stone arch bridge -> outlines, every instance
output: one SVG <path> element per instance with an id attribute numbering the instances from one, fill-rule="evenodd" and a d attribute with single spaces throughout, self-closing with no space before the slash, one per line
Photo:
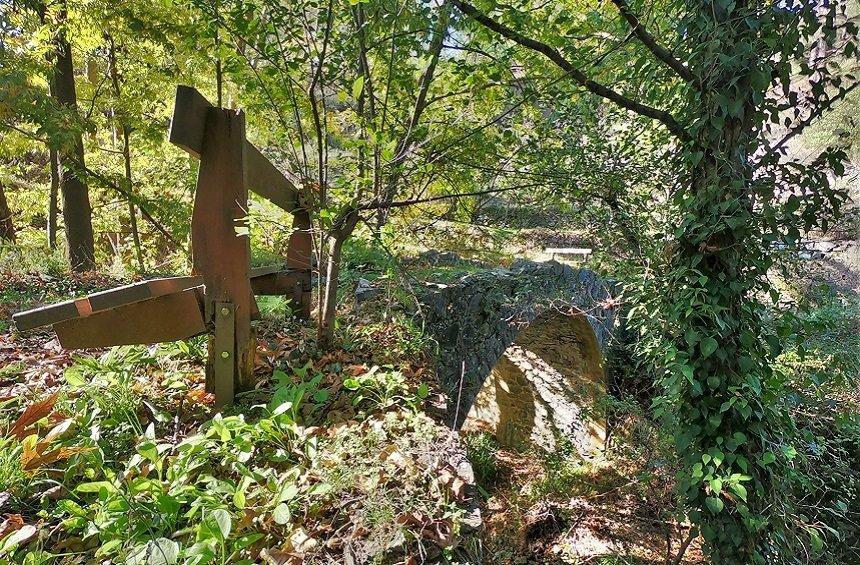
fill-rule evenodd
<path id="1" fill-rule="evenodd" d="M 437 374 L 449 398 L 448 422 L 464 429 L 482 429 L 494 433 L 502 444 L 515 447 L 536 443 L 550 449 L 557 447 L 559 438 L 567 438 L 583 455 L 602 444 L 605 438 L 605 418 L 600 415 L 599 407 L 610 384 L 611 377 L 607 362 L 616 315 L 612 294 L 612 285 L 586 269 L 577 269 L 555 262 L 541 263 L 519 260 L 509 269 L 500 268 L 468 275 L 451 284 L 431 286 L 421 299 L 425 328 L 438 344 Z"/>

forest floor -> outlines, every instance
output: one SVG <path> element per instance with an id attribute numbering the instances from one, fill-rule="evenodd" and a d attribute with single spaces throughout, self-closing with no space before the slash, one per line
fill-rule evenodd
<path id="1" fill-rule="evenodd" d="M 325 476 L 336 483 L 337 498 L 309 490 L 325 481 L 312 471 L 288 512 L 294 517 L 288 531 L 274 514 L 280 494 L 266 491 L 253 481 L 245 487 L 242 515 L 234 499 L 242 482 L 223 460 L 197 479 L 228 482 L 230 494 L 204 504 L 202 494 L 174 500 L 185 512 L 189 507 L 227 508 L 233 530 L 228 536 L 249 543 L 250 555 L 273 562 L 320 562 L 348 554 L 357 563 L 386 554 L 392 563 L 425 557 L 463 563 L 663 563 L 667 534 L 676 547 L 683 532 L 672 531 L 670 473 L 660 462 L 617 450 L 599 461 L 585 461 L 570 453 L 515 452 L 501 449 L 489 435 L 476 433 L 457 441 L 436 418 L 442 400 L 432 388 L 432 375 L 420 336 L 396 321 L 357 319 L 348 311 L 340 348 L 325 354 L 316 350 L 312 326 L 284 320 L 284 305 L 276 300 L 260 303 L 265 317 L 258 325 L 257 390 L 245 395 L 224 418 L 296 395 L 296 387 L 320 379 L 304 390 L 308 397 L 293 416 L 302 428 L 293 442 L 306 452 L 293 463 L 312 470 L 323 459 L 319 453 L 308 454 L 302 434 L 319 434 L 335 459 L 353 449 L 337 430 L 349 431 L 375 454 L 366 461 L 351 460 L 361 481 L 343 469 Z M 69 563 L 146 553 L 154 543 L 177 542 L 184 557 L 190 547 L 176 530 L 199 530 L 191 537 L 209 543 L 200 530 L 201 519 L 177 517 L 154 532 L 127 523 L 118 537 L 119 516 L 106 516 L 115 496 L 140 487 L 133 476 L 149 474 L 148 466 L 165 465 L 165 493 L 178 488 L 182 442 L 211 437 L 211 398 L 203 388 L 203 343 L 199 340 L 155 346 L 69 352 L 62 349 L 50 329 L 16 333 L 10 325 L 11 312 L 129 282 L 99 275 L 8 274 L 0 291 L 0 428 L 9 430 L 27 409 L 41 409 L 33 447 L 8 435 L 0 448 L 1 536 L 23 531 L 18 549 L 0 548 L 20 560 L 23 551 Z M 464 534 L 464 488 L 449 461 L 427 463 L 424 450 L 442 450 L 453 460 L 463 440 L 478 478 L 477 497 L 485 525 L 479 534 Z M 138 494 L 131 504 L 141 523 L 168 522 L 169 511 L 146 503 Z M 401 516 L 397 531 L 387 531 L 381 516 L 368 515 L 388 506 L 389 519 Z M 259 428 L 243 429 L 235 421 L 231 441 L 259 433 Z M 412 518 L 390 502 L 407 497 Z M 684 563 L 699 563 L 698 550 L 691 548 Z M 403 479 L 401 464 L 415 471 L 414 479 Z M 382 426 L 383 436 L 371 438 L 366 429 Z M 272 518 L 247 518 L 249 510 Z M 275 537 L 294 541 L 268 546 Z M 373 488 L 360 484 L 375 475 Z M 372 492 L 388 500 L 366 500 Z M 418 543 L 405 543 L 406 535 L 417 537 Z M 226 551 L 242 554 L 239 543 Z M 278 463 L 268 460 L 261 467 L 275 468 Z M 363 379 L 372 373 L 376 385 Z"/>
<path id="2" fill-rule="evenodd" d="M 362 563 L 372 561 L 409 564 L 423 562 L 522 564 L 530 563 L 661 564 L 675 555 L 689 531 L 675 520 L 673 452 L 634 398 L 618 403 L 617 431 L 604 455 L 583 460 L 571 450 L 518 452 L 501 448 L 489 434 L 473 433 L 459 437 L 445 428 L 438 416 L 444 400 L 435 387 L 424 337 L 402 317 L 357 316 L 346 300 L 337 350 L 317 351 L 312 325 L 285 320 L 285 304 L 277 299 L 261 301 L 262 320 L 258 323 L 257 389 L 241 396 L 234 407 L 212 420 L 211 397 L 203 389 L 204 342 L 199 339 L 157 346 L 64 352 L 49 329 L 17 334 L 9 324 L 12 312 L 128 282 L 100 275 L 79 276 L 8 273 L 0 286 L 0 429 L 8 430 L 0 443 L 0 559 L 22 560 L 29 552 L 32 562 L 88 563 L 94 560 L 150 563 L 154 553 L 177 557 L 162 562 Z M 456 463 L 464 448 L 474 472 L 476 488 L 468 489 Z M 470 533 L 470 496 L 475 496 L 483 518 L 482 530 Z M 705 563 L 695 539 L 680 563 Z M 15 434 L 13 423 L 27 417 L 27 434 Z M 830 267 L 821 261 L 821 273 L 809 280 L 827 280 Z M 844 316 L 829 305 L 822 316 Z M 840 292 L 852 292 L 850 278 Z"/>

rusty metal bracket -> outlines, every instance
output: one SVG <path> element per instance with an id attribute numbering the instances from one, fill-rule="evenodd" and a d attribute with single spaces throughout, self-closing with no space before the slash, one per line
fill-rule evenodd
<path id="1" fill-rule="evenodd" d="M 212 368 L 212 382 L 209 387 L 216 397 L 216 406 L 222 406 L 232 402 L 234 394 L 234 385 L 237 367 L 235 333 L 235 306 L 230 302 L 216 302 L 215 307 L 215 328 L 214 335 L 210 342 L 209 360 Z"/>

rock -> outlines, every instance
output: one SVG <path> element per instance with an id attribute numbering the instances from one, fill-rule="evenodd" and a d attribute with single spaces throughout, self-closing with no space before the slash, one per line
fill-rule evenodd
<path id="1" fill-rule="evenodd" d="M 380 295 L 383 291 L 383 289 L 374 286 L 372 282 L 363 278 L 359 278 L 355 290 L 355 299 L 357 304 L 370 300 Z"/>

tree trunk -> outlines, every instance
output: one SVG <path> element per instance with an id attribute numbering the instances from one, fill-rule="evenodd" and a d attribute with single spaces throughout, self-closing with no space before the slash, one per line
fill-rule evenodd
<path id="1" fill-rule="evenodd" d="M 138 265 L 141 271 L 145 271 L 145 265 L 142 251 L 142 247 L 138 228 L 135 204 L 129 195 L 128 203 L 130 222 L 130 228 L 132 233 Z M 133 190 L 130 150 L 130 144 L 129 139 L 130 135 L 129 128 L 125 125 L 122 126 L 123 148 L 123 153 L 125 169 L 125 179 L 130 196 Z"/>
<path id="2" fill-rule="evenodd" d="M 2 182 L 0 182 L 0 240 L 4 240 L 15 243 L 16 239 L 16 236 L 12 219 L 12 213 L 9 207 Z"/>
<path id="3" fill-rule="evenodd" d="M 339 278 L 343 246 L 353 232 L 358 221 L 358 214 L 351 210 L 343 214 L 334 222 L 334 226 L 327 237 L 327 255 L 324 292 L 320 302 L 322 308 L 319 313 L 318 340 L 320 345 L 324 348 L 330 347 L 333 342 L 337 303 L 337 295 L 339 287 Z"/>
<path id="4" fill-rule="evenodd" d="M 94 269 L 94 240 L 91 217 L 92 213 L 87 185 L 81 177 L 81 172 L 85 165 L 83 143 L 80 133 L 76 133 L 71 147 L 62 148 L 59 152 L 60 176 L 60 186 L 63 202 L 63 214 L 68 246 L 68 258 L 72 269 L 76 271 L 86 271 Z M 56 52 L 52 93 L 59 103 L 77 112 L 76 91 L 71 47 L 64 33 L 59 31 L 54 40 Z M 61 24 L 66 18 L 65 4 L 61 3 L 59 18 Z"/>
<path id="5" fill-rule="evenodd" d="M 50 187 L 48 209 L 48 214 L 47 237 L 50 250 L 55 250 L 57 246 L 58 210 L 58 199 L 60 178 L 58 156 L 58 151 L 54 148 L 49 148 L 50 183 Z"/>
<path id="6" fill-rule="evenodd" d="M 132 199 L 133 189 L 130 149 L 130 136 L 131 130 L 127 123 L 125 115 L 121 115 L 119 119 L 121 125 L 123 145 L 122 150 L 128 205 L 130 224 L 139 270 L 143 271 L 145 268 L 136 215 L 136 208 Z M 108 72 L 110 76 L 117 101 L 121 98 L 121 91 L 116 62 L 116 48 L 110 34 L 105 35 L 110 44 Z M 112 112 L 116 117 L 116 110 Z"/>
<path id="7" fill-rule="evenodd" d="M 125 187 L 128 199 L 128 210 L 129 226 L 131 230 L 131 236 L 134 241 L 134 248 L 138 267 L 142 272 L 146 267 L 143 261 L 143 250 L 140 244 L 140 233 L 137 228 L 137 214 L 132 197 L 134 193 L 134 184 L 131 177 L 131 145 L 129 141 L 131 130 L 123 114 L 119 119 L 122 130 L 122 157 L 125 168 Z M 110 51 L 108 61 L 108 71 L 116 98 L 118 103 L 123 91 L 119 88 L 119 74 L 116 67 L 116 47 L 110 34 L 104 34 L 110 44 Z M 116 116 L 115 109 L 112 114 Z M 116 140 L 116 132 L 113 139 Z"/>
<path id="8" fill-rule="evenodd" d="M 328 237 L 328 247 L 324 293 L 322 301 L 322 309 L 318 331 L 318 340 L 321 347 L 329 348 L 333 343 L 339 281 L 339 276 L 342 248 L 346 238 L 342 238 L 337 235 L 333 235 Z"/>

